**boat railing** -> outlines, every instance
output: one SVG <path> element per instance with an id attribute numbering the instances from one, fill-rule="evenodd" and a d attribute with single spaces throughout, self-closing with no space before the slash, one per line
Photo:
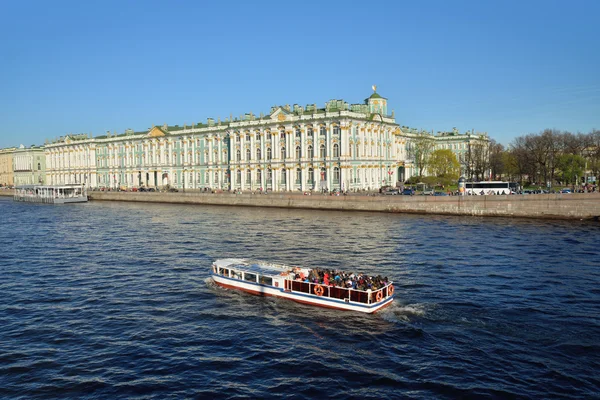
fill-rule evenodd
<path id="1" fill-rule="evenodd" d="M 289 288 L 293 291 L 298 292 L 312 294 L 317 294 L 317 287 L 322 287 L 323 289 L 322 297 L 326 297 L 367 304 L 377 302 L 378 293 L 381 292 L 381 299 L 385 299 L 393 294 L 390 291 L 391 284 L 379 289 L 371 291 L 366 291 L 349 288 L 344 288 L 308 282 L 298 281 L 288 281 Z"/>

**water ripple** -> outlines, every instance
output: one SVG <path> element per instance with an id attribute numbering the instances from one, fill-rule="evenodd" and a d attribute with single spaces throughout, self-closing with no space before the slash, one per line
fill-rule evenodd
<path id="1" fill-rule="evenodd" d="M 464 398 L 594 398 L 600 391 L 600 345 L 600 273 L 597 240 L 600 227 L 595 223 L 378 214 L 117 203 L 92 203 L 62 207 L 22 204 L 0 199 L 0 212 L 3 228 L 0 232 L 0 398 L 60 398 L 286 398 L 311 399 L 316 397 L 381 399 Z M 243 256 L 295 264 L 332 267 L 385 275 L 397 281 L 397 301 L 374 316 L 309 307 L 280 299 L 262 298 L 216 287 L 208 277 L 211 260 L 226 256 Z"/>

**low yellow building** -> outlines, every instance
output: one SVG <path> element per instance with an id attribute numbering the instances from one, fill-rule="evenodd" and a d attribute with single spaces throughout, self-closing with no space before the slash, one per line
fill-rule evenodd
<path id="1" fill-rule="evenodd" d="M 6 148 L 4 149 L 0 149 L 0 186 L 14 186 L 14 180 L 13 157 L 15 148 Z"/>

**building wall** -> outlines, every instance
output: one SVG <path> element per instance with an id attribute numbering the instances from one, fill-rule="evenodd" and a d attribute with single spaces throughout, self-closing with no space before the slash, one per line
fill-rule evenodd
<path id="1" fill-rule="evenodd" d="M 5 186 L 13 186 L 14 184 L 13 153 L 14 155 L 15 148 L 7 148 L 5 149 L 0 149 L 0 185 Z"/>
<path id="2" fill-rule="evenodd" d="M 392 115 L 387 115 L 387 100 L 375 93 L 362 104 L 350 105 L 342 100 L 332 100 L 319 110 L 314 104 L 305 107 L 273 106 L 269 115 L 257 117 L 250 113 L 235 119 L 231 117 L 223 122 L 209 119 L 206 124 L 193 124 L 189 126 L 155 126 L 147 131 L 135 132 L 128 130 L 122 134 L 109 134 L 93 138 L 83 135 L 68 136 L 46 145 L 48 184 L 83 184 L 89 187 L 175 187 L 181 189 L 200 189 L 298 191 L 331 189 L 352 190 L 374 190 L 384 185 L 394 185 L 410 178 L 416 172 L 406 148 L 417 134 L 415 130 L 400 128 Z"/>
<path id="3" fill-rule="evenodd" d="M 46 184 L 45 173 L 45 156 L 43 147 L 34 147 L 26 148 L 22 146 L 14 151 L 13 159 L 14 181 L 15 186 L 34 184 Z"/>

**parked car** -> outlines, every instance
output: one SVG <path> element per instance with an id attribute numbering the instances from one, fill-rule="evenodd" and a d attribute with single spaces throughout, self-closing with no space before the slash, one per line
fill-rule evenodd
<path id="1" fill-rule="evenodd" d="M 149 189 L 148 187 L 146 191 L 151 192 L 155 192 L 156 190 L 155 188 L 151 187 Z"/>
<path id="2" fill-rule="evenodd" d="M 389 190 L 388 190 L 383 193 L 386 195 L 399 195 L 399 190 L 393 189 Z"/>
<path id="3" fill-rule="evenodd" d="M 140 187 L 139 189 L 138 187 L 138 192 L 145 192 L 148 190 L 144 187 Z"/>
<path id="4" fill-rule="evenodd" d="M 415 193 L 414 189 L 406 188 L 402 191 L 402 195 L 414 195 Z"/>
<path id="5" fill-rule="evenodd" d="M 445 192 L 437 191 L 432 195 L 437 196 L 447 196 L 449 195 Z"/>
<path id="6" fill-rule="evenodd" d="M 171 188 L 168 189 L 168 192 L 178 192 L 180 191 L 176 188 L 171 187 Z"/>
<path id="7" fill-rule="evenodd" d="M 572 190 L 568 188 L 564 188 L 562 189 L 561 189 L 560 193 L 565 194 L 569 194 L 573 193 L 570 191 Z"/>

